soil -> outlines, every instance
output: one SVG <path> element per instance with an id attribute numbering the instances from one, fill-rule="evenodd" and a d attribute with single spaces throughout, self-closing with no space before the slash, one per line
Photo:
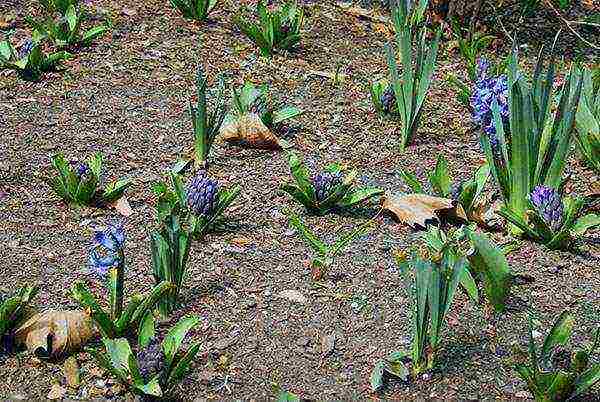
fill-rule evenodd
<path id="1" fill-rule="evenodd" d="M 447 158 L 456 179 L 467 179 L 484 160 L 468 110 L 456 101 L 455 92 L 443 79 L 450 72 L 465 76 L 464 62 L 444 44 L 415 144 L 402 154 L 398 150 L 398 121 L 378 117 L 369 101 L 367 82 L 387 75 L 383 46 L 392 37 L 389 27 L 367 18 L 357 18 L 332 2 L 306 2 L 307 20 L 300 50 L 264 60 L 254 46 L 234 28 L 230 18 L 238 6 L 226 1 L 203 26 L 184 20 L 163 1 L 90 1 L 94 15 L 110 14 L 115 29 L 66 64 L 62 71 L 45 75 L 39 83 L 20 82 L 14 74 L 0 73 L 0 119 L 3 135 L 0 144 L 0 290 L 7 293 L 26 283 L 38 283 L 41 289 L 36 301 L 40 309 L 77 309 L 67 289 L 79 278 L 99 292 L 103 285 L 86 268 L 92 225 L 120 218 L 115 211 L 67 208 L 42 180 L 53 171 L 48 158 L 57 151 L 78 159 L 102 150 L 106 158 L 106 180 L 124 176 L 135 178 L 135 185 L 126 193 L 135 214 L 126 219 L 127 294 L 146 291 L 153 285 L 148 234 L 154 224 L 152 183 L 163 178 L 176 160 L 190 150 L 192 126 L 186 106 L 194 93 L 195 66 L 201 61 L 211 80 L 224 71 L 232 82 L 268 83 L 279 103 L 298 106 L 306 112 L 281 133 L 315 170 L 336 161 L 359 170 L 361 184 L 379 186 L 388 191 L 406 191 L 397 170 L 403 168 L 424 179 L 439 152 Z M 310 280 L 310 250 L 289 227 L 284 212 L 291 210 L 328 242 L 379 212 L 377 205 L 367 206 L 358 212 L 311 217 L 277 189 L 290 178 L 284 152 L 251 150 L 216 143 L 212 151 L 210 172 L 225 185 L 240 184 L 244 190 L 228 214 L 229 228 L 193 244 L 182 310 L 161 326 L 162 332 L 183 315 L 198 314 L 203 323 L 192 335 L 204 344 L 189 376 L 173 391 L 173 399 L 274 399 L 278 387 L 313 400 L 372 399 L 511 399 L 532 397 L 511 367 L 525 356 L 528 311 L 533 311 L 537 330 L 544 335 L 560 311 L 570 309 L 578 315 L 575 342 L 589 342 L 590 335 L 600 324 L 600 231 L 591 231 L 575 251 L 551 251 L 525 240 L 508 257 L 514 272 L 533 276 L 534 282 L 513 288 L 513 296 L 526 307 L 499 315 L 484 304 L 474 304 L 460 291 L 449 313 L 437 369 L 411 382 L 390 381 L 381 395 L 370 391 L 369 376 L 376 361 L 396 350 L 409 350 L 412 334 L 410 303 L 392 254 L 419 244 L 419 233 L 383 214 L 376 217 L 376 229 L 351 244 L 337 260 L 328 278 L 317 286 Z M 25 351 L 0 357 L 0 397 L 45 398 L 56 383 L 64 388 L 66 398 L 87 399 L 94 397 L 132 399 L 83 352 L 76 355 L 81 367 L 81 384 L 76 388 L 66 387 L 61 362 L 42 362 Z M 567 168 L 573 179 L 568 191 L 586 194 L 598 179 L 574 151 Z M 31 1 L 19 6 L 9 1 L 7 10 L 16 16 L 15 42 L 24 38 L 22 16 L 35 9 Z M 521 56 L 524 65 L 531 65 L 538 50 L 532 46 L 523 48 Z M 307 299 L 303 304 L 278 296 L 285 290 L 295 290 Z M 346 79 L 337 84 L 321 73 L 334 73 L 339 65 Z M 505 233 L 488 233 L 499 245 L 512 241 Z M 498 45 L 487 57 L 505 56 L 510 46 Z M 589 392 L 589 400 L 600 400 L 600 387 Z M 334 337 L 333 349 L 321 347 Z"/>

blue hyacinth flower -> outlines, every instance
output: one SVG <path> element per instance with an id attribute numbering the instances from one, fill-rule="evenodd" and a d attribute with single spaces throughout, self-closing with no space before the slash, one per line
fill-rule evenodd
<path id="1" fill-rule="evenodd" d="M 118 266 L 123 263 L 123 250 L 125 239 L 125 235 L 122 224 L 111 224 L 104 230 L 96 230 L 93 237 L 93 244 L 90 251 L 88 259 L 88 264 L 91 271 L 101 276 L 105 276 L 110 269 Z"/>

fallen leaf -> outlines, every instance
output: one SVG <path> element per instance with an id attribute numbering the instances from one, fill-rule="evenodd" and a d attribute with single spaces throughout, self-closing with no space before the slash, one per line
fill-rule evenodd
<path id="1" fill-rule="evenodd" d="M 67 385 L 72 388 L 78 388 L 80 384 L 80 376 L 79 365 L 75 357 L 71 356 L 66 359 L 63 364 L 63 371 L 66 381 Z"/>
<path id="2" fill-rule="evenodd" d="M 246 246 L 251 243 L 250 239 L 243 237 L 235 237 L 230 240 L 230 242 L 233 244 L 242 247 Z"/>
<path id="3" fill-rule="evenodd" d="M 325 335 L 322 337 L 321 342 L 321 346 L 322 356 L 325 357 L 332 353 L 334 349 L 335 345 L 335 333 L 330 333 L 332 334 Z"/>
<path id="4" fill-rule="evenodd" d="M 424 194 L 387 194 L 383 197 L 382 204 L 382 208 L 387 210 L 394 214 L 400 221 L 409 225 L 414 228 L 425 228 L 428 223 L 432 223 L 439 222 L 441 216 L 447 216 L 453 218 L 459 218 L 463 220 L 467 220 L 466 214 L 460 205 L 450 199 L 432 196 Z"/>
<path id="5" fill-rule="evenodd" d="M 124 217 L 128 217 L 132 215 L 133 213 L 132 209 L 128 201 L 127 197 L 124 195 L 111 204 L 112 207 Z"/>
<path id="6" fill-rule="evenodd" d="M 351 15 L 359 18 L 366 19 L 379 22 L 386 23 L 390 21 L 388 17 L 378 15 L 374 15 L 373 10 L 364 8 L 357 6 L 353 5 L 350 3 L 338 3 L 338 6 L 344 10 L 344 12 Z"/>
<path id="7" fill-rule="evenodd" d="M 286 290 L 279 292 L 278 296 L 285 299 L 302 304 L 306 304 L 307 302 L 307 298 L 299 292 L 295 290 Z"/>
<path id="8" fill-rule="evenodd" d="M 53 384 L 47 396 L 47 399 L 54 400 L 58 399 L 62 399 L 66 394 L 66 389 L 59 384 Z"/>
<path id="9" fill-rule="evenodd" d="M 65 311 L 50 310 L 34 315 L 15 331 L 15 337 L 17 344 L 25 344 L 28 350 L 39 358 L 55 358 L 59 356 L 64 355 L 79 349 L 87 342 L 95 336 L 96 334 L 92 321 L 89 315 L 83 311 Z"/>
<path id="10" fill-rule="evenodd" d="M 129 17 L 131 17 L 137 15 L 137 11 L 133 9 L 127 8 L 123 8 L 122 11 L 123 14 Z"/>
<path id="11" fill-rule="evenodd" d="M 279 140 L 264 124 L 258 115 L 250 113 L 224 124 L 220 131 L 224 141 L 245 147 L 274 150 L 281 148 Z"/>

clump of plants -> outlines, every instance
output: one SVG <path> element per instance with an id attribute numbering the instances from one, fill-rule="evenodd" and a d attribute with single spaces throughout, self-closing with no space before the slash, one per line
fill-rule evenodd
<path id="1" fill-rule="evenodd" d="M 434 40 L 428 44 L 426 40 L 426 29 L 422 24 L 424 11 L 427 7 L 428 1 L 420 1 L 417 5 L 402 1 L 393 9 L 392 13 L 396 34 L 396 42 L 400 55 L 400 64 L 402 68 L 402 75 L 400 75 L 397 60 L 390 43 L 385 48 L 389 70 L 397 107 L 401 122 L 400 146 L 401 152 L 411 143 L 419 125 L 423 105 L 430 85 L 436 62 L 439 42 L 441 31 L 437 31 Z M 411 50 L 416 47 L 416 54 Z"/>
<path id="2" fill-rule="evenodd" d="M 355 188 L 354 183 L 357 177 L 357 171 L 353 170 L 344 174 L 339 164 L 331 164 L 323 171 L 311 177 L 306 166 L 295 153 L 289 152 L 288 157 L 288 163 L 295 183 L 284 184 L 281 188 L 293 199 L 301 204 L 311 213 L 319 215 L 325 214 L 333 209 L 343 209 L 352 207 L 382 194 L 384 190 L 377 188 Z"/>
<path id="3" fill-rule="evenodd" d="M 151 233 L 151 240 L 152 260 L 154 277 L 157 283 L 164 281 L 171 283 L 175 286 L 161 299 L 158 306 L 161 316 L 168 317 L 178 306 L 180 292 L 185 280 L 191 244 L 194 236 L 202 236 L 221 221 L 224 212 L 238 196 L 240 191 L 239 185 L 231 189 L 222 188 L 217 181 L 209 177 L 205 171 L 201 170 L 184 186 L 181 176 L 171 173 L 172 190 L 167 184 L 162 182 L 155 184 L 153 190 L 157 198 L 156 209 L 158 221 L 158 228 Z"/>
<path id="4" fill-rule="evenodd" d="M 28 316 L 29 305 L 39 290 L 37 286 L 23 286 L 16 294 L 9 296 L 0 293 L 0 351 L 5 350 L 12 350 L 14 342 L 14 332 L 25 320 Z"/>
<path id="5" fill-rule="evenodd" d="M 35 37 L 32 39 L 26 40 L 17 50 L 8 39 L 0 42 L 0 70 L 5 69 L 14 70 L 21 79 L 28 81 L 38 81 L 44 73 L 55 70 L 62 61 L 70 59 L 72 55 L 65 51 L 61 51 L 48 54 L 44 53 L 40 43 L 41 38 Z"/>
<path id="6" fill-rule="evenodd" d="M 57 154 L 51 158 L 52 164 L 56 171 L 54 176 L 46 177 L 46 181 L 56 194 L 68 204 L 85 205 L 89 206 L 94 205 L 102 205 L 111 203 L 121 198 L 124 192 L 133 182 L 129 179 L 121 179 L 111 182 L 103 188 L 100 187 L 101 182 L 103 157 L 101 153 L 97 152 L 86 161 L 82 162 L 75 160 L 67 161 L 63 154 Z"/>
<path id="7" fill-rule="evenodd" d="M 434 169 L 428 176 L 429 185 L 434 195 L 445 198 L 450 198 L 456 200 L 463 209 L 466 215 L 471 219 L 481 214 L 488 201 L 484 193 L 485 186 L 489 177 L 489 167 L 486 163 L 478 169 L 474 174 L 473 178 L 463 182 L 457 183 L 452 180 L 448 167 L 448 162 L 443 156 L 439 155 Z M 416 193 L 426 193 L 423 185 L 413 174 L 400 169 L 400 174 L 404 182 Z"/>
<path id="8" fill-rule="evenodd" d="M 584 157 L 589 166 L 598 174 L 600 174 L 600 86 L 594 86 L 592 70 L 584 68 L 578 72 L 583 75 L 583 86 L 582 95 L 576 117 L 577 134 L 576 139 L 580 152 Z"/>
<path id="9" fill-rule="evenodd" d="M 160 343 L 155 337 L 139 344 L 138 352 L 134 354 L 128 340 L 124 338 L 113 339 L 103 338 L 104 350 L 88 349 L 89 353 L 94 357 L 98 364 L 130 390 L 135 393 L 145 396 L 163 397 L 176 385 L 181 382 L 189 370 L 201 346 L 200 342 L 195 342 L 185 350 L 182 349 L 182 344 L 188 332 L 200 323 L 200 319 L 194 315 L 182 319 L 174 326 L 170 330 Z"/>
<path id="10" fill-rule="evenodd" d="M 506 77 L 488 78 L 484 76 L 476 86 L 473 95 L 474 118 L 483 129 L 481 136 L 481 143 L 495 180 L 499 187 L 506 211 L 524 220 L 528 207 L 530 195 L 536 186 L 544 186 L 559 189 L 564 183 L 563 173 L 573 139 L 575 116 L 582 88 L 583 80 L 576 77 L 572 70 L 565 78 L 553 118 L 551 116 L 551 101 L 553 97 L 555 63 L 552 59 L 543 73 L 543 58 L 541 54 L 538 58 L 531 85 L 525 81 L 525 74 L 518 70 L 516 46 L 509 59 Z M 522 229 L 512 226 L 511 231 L 515 234 L 522 234 Z M 486 68 L 480 68 L 481 73 L 485 72 Z"/>
<path id="11" fill-rule="evenodd" d="M 372 227 L 372 222 L 370 221 L 360 226 L 352 231 L 342 235 L 331 245 L 327 245 L 296 216 L 291 214 L 289 217 L 289 223 L 300 235 L 303 240 L 312 248 L 316 255 L 311 261 L 311 269 L 312 279 L 316 281 L 323 279 L 328 273 L 334 262 L 336 257 L 353 241 L 359 237 L 367 233 Z"/>
<path id="12" fill-rule="evenodd" d="M 294 1 L 287 2 L 280 8 L 269 9 L 263 0 L 259 0 L 256 6 L 256 14 L 257 18 L 256 22 L 250 21 L 247 15 L 249 10 L 242 8 L 234 18 L 234 22 L 241 32 L 256 44 L 260 48 L 262 56 L 270 57 L 278 50 L 290 50 L 299 44 L 301 38 L 300 34 L 304 19 L 304 13 L 301 7 Z"/>
<path id="13" fill-rule="evenodd" d="M 194 20 L 202 22 L 207 20 L 209 15 L 215 8 L 217 4 L 218 0 L 170 0 L 171 5 L 182 13 L 183 17 L 190 20 Z"/>
<path id="14" fill-rule="evenodd" d="M 583 198 L 562 197 L 561 191 L 547 186 L 540 185 L 535 187 L 529 197 L 529 207 L 524 218 L 516 214 L 505 206 L 498 213 L 532 239 L 543 244 L 552 249 L 558 249 L 568 247 L 574 239 L 583 236 L 588 230 L 600 225 L 600 216 L 593 213 L 582 215 L 587 201 Z"/>
<path id="15" fill-rule="evenodd" d="M 223 76 L 220 77 L 217 95 L 211 110 L 209 111 L 207 96 L 207 78 L 204 73 L 202 66 L 198 66 L 196 79 L 197 95 L 197 102 L 195 107 L 190 100 L 189 107 L 194 133 L 194 164 L 196 168 L 205 168 L 207 165 L 208 157 L 213 143 L 221 128 L 226 114 L 226 107 L 224 99 L 224 91 L 225 85 Z"/>
<path id="16" fill-rule="evenodd" d="M 104 34 L 110 29 L 110 25 L 107 23 L 82 31 L 82 25 L 86 19 L 86 13 L 79 8 L 78 0 L 40 0 L 41 5 L 44 7 L 47 15 L 43 21 L 37 21 L 30 17 L 25 18 L 28 25 L 40 36 L 44 38 L 48 38 L 59 48 L 70 48 L 80 46 L 89 46 L 96 39 Z M 60 14 L 58 20 L 53 17 L 56 13 Z"/>
<path id="17" fill-rule="evenodd" d="M 528 349 L 530 360 L 529 364 L 518 364 L 515 368 L 518 374 L 526 383 L 529 390 L 533 395 L 536 401 L 541 402 L 566 401 L 582 395 L 600 380 L 600 364 L 593 363 L 592 356 L 600 344 L 600 328 L 596 329 L 593 343 L 588 347 L 574 350 L 567 347 L 571 337 L 575 322 L 575 317 L 568 311 L 564 311 L 557 319 L 549 333 L 545 338 L 541 350 L 536 346 L 534 341 L 532 321 L 529 317 L 529 345 Z"/>
<path id="18" fill-rule="evenodd" d="M 154 320 L 153 311 L 157 303 L 175 286 L 167 281 L 163 281 L 159 284 L 147 295 L 133 295 L 126 307 L 124 303 L 125 271 L 125 257 L 124 252 L 125 234 L 122 225 L 112 224 L 103 230 L 97 230 L 94 235 L 88 263 L 91 271 L 102 279 L 106 279 L 108 295 L 109 313 L 104 309 L 82 281 L 76 281 L 71 290 L 73 298 L 83 307 L 90 310 L 91 317 L 104 337 L 110 339 L 119 338 L 137 332 L 140 342 L 143 343 L 154 335 Z"/>

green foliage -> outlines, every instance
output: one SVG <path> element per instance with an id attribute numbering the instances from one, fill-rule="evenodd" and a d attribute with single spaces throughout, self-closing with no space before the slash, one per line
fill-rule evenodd
<path id="1" fill-rule="evenodd" d="M 452 23 L 452 30 L 458 45 L 459 53 L 466 62 L 468 75 L 472 82 L 476 81 L 477 77 L 477 61 L 481 52 L 488 48 L 493 40 L 495 39 L 495 36 L 474 31 L 468 29 L 466 33 L 464 28 L 460 26 L 458 20 L 454 19 Z"/>
<path id="2" fill-rule="evenodd" d="M 286 106 L 278 109 L 273 106 L 268 85 L 264 84 L 258 87 L 250 82 L 246 82 L 240 89 L 233 89 L 233 102 L 231 112 L 226 115 L 224 125 L 229 124 L 243 116 L 252 113 L 257 115 L 265 126 L 271 129 L 287 120 L 291 119 L 298 116 L 303 113 L 299 108 L 291 106 Z"/>
<path id="3" fill-rule="evenodd" d="M 484 189 L 490 175 L 489 166 L 485 164 L 478 168 L 471 179 L 456 185 L 450 176 L 447 160 L 441 155 L 439 155 L 434 170 L 428 175 L 428 179 L 433 195 L 446 198 L 454 198 L 462 206 L 468 217 L 472 216 L 478 207 L 485 203 L 485 199 Z M 425 193 L 422 183 L 420 183 L 415 175 L 400 169 L 400 174 L 404 182 L 416 193 Z"/>
<path id="4" fill-rule="evenodd" d="M 218 93 L 211 112 L 208 112 L 207 97 L 207 79 L 201 66 L 199 65 L 196 78 L 197 96 L 197 103 L 195 108 L 190 101 L 189 110 L 191 115 L 194 133 L 194 157 L 196 169 L 207 165 L 208 156 L 212 145 L 223 123 L 226 112 L 226 108 L 223 95 L 225 85 L 223 76 L 220 77 Z"/>
<path id="5" fill-rule="evenodd" d="M 551 249 L 564 249 L 569 247 L 573 241 L 582 236 L 589 230 L 600 225 L 600 215 L 592 213 L 582 215 L 586 202 L 585 198 L 579 198 L 563 197 L 562 202 L 564 206 L 564 210 L 559 226 L 555 227 L 548 222 L 540 212 L 538 212 L 530 202 L 530 209 L 528 209 L 524 218 L 516 214 L 510 209 L 503 207 L 497 213 L 514 225 L 528 237 L 533 240 L 541 243 Z"/>
<path id="6" fill-rule="evenodd" d="M 550 60 L 547 70 L 543 72 L 543 64 L 542 49 L 536 65 L 531 86 L 525 80 L 525 74 L 518 69 L 516 45 L 508 62 L 509 110 L 509 127 L 505 128 L 500 115 L 498 104 L 494 102 L 492 106 L 498 144 L 493 146 L 491 137 L 482 133 L 481 142 L 493 175 L 500 188 L 506 209 L 515 215 L 524 218 L 528 203 L 528 197 L 537 185 L 544 185 L 554 188 L 559 188 L 563 181 L 563 173 L 570 151 L 574 130 L 575 116 L 582 88 L 583 80 L 571 71 L 565 78 L 554 117 L 550 117 L 552 106 L 555 65 L 554 60 Z M 520 229 L 512 228 L 515 234 L 521 234 Z"/>
<path id="7" fill-rule="evenodd" d="M 359 237 L 364 235 L 372 229 L 372 222 L 370 221 L 347 233 L 342 235 L 331 245 L 327 245 L 321 240 L 305 225 L 301 221 L 296 215 L 291 214 L 288 216 L 290 224 L 300 235 L 305 242 L 312 248 L 316 255 L 311 261 L 311 265 L 314 279 L 319 279 L 326 274 L 337 256 L 352 242 Z"/>
<path id="8" fill-rule="evenodd" d="M 124 267 L 121 263 L 119 266 L 110 269 L 107 285 L 110 311 L 107 313 L 82 281 L 76 281 L 71 290 L 72 297 L 83 307 L 90 310 L 92 319 L 99 329 L 103 337 L 111 339 L 119 338 L 137 332 L 139 339 L 146 339 L 154 333 L 148 333 L 148 325 L 154 321 L 153 310 L 157 303 L 164 298 L 173 287 L 171 283 L 163 281 L 149 293 L 145 295 L 136 294 L 132 296 L 128 304 L 124 307 Z"/>
<path id="9" fill-rule="evenodd" d="M 26 317 L 27 311 L 29 304 L 39 290 L 37 286 L 24 286 L 13 296 L 0 299 L 0 349 L 4 342 L 4 337 L 20 325 Z"/>
<path id="10" fill-rule="evenodd" d="M 144 379 L 141 374 L 140 368 L 143 363 L 139 361 L 133 353 L 128 340 L 124 338 L 113 339 L 103 338 L 104 350 L 88 349 L 99 365 L 107 371 L 130 390 L 138 394 L 147 396 L 162 397 L 171 389 L 181 381 L 189 370 L 200 348 L 200 342 L 195 342 L 186 350 L 180 350 L 184 339 L 189 331 L 200 323 L 200 319 L 195 316 L 189 316 L 181 319 L 168 333 L 162 342 L 160 352 L 164 363 L 160 372 L 156 373 L 149 379 Z M 146 346 L 148 342 L 140 344 L 140 348 Z"/>
<path id="11" fill-rule="evenodd" d="M 465 257 L 458 257 L 449 247 L 440 252 L 440 260 L 426 260 L 414 255 L 409 264 L 414 273 L 413 328 L 413 342 L 411 355 L 412 365 L 411 369 L 414 376 L 434 368 L 442 337 L 442 331 L 447 313 L 451 306 L 456 289 L 463 275 L 467 263 Z"/>
<path id="12" fill-rule="evenodd" d="M 158 305 L 161 316 L 165 318 L 175 311 L 179 300 L 179 296 L 186 274 L 193 233 L 193 227 L 186 230 L 181 225 L 176 214 L 170 214 L 162 223 L 160 229 L 152 232 L 151 237 L 151 249 L 154 279 L 158 283 L 166 281 L 174 285 L 173 289 L 159 301 Z"/>
<path id="13" fill-rule="evenodd" d="M 229 189 L 225 188 L 219 188 L 217 205 L 213 212 L 207 216 L 195 216 L 189 209 L 187 203 L 187 192 L 181 176 L 171 171 L 170 176 L 171 188 L 166 182 L 160 182 L 154 183 L 152 190 L 156 197 L 156 204 L 155 208 L 159 225 L 166 224 L 171 218 L 171 216 L 177 216 L 180 223 L 187 222 L 190 229 L 195 236 L 201 237 L 218 226 L 223 222 L 223 215 L 226 210 L 235 200 L 238 196 L 241 190 L 240 186 L 235 186 Z"/>
<path id="14" fill-rule="evenodd" d="M 377 113 L 382 116 L 388 114 L 385 106 L 382 101 L 382 99 L 388 86 L 387 80 L 381 80 L 370 83 L 369 90 L 371 97 L 372 102 L 375 108 Z M 390 110 L 389 112 L 394 114 L 397 110 Z"/>
<path id="15" fill-rule="evenodd" d="M 419 13 L 408 14 L 405 2 L 400 2 L 400 6 L 393 9 L 393 18 L 396 31 L 396 44 L 399 50 L 402 70 L 402 77 L 400 74 L 394 53 L 391 44 L 387 44 L 385 48 L 387 59 L 396 99 L 396 103 L 402 124 L 400 148 L 402 152 L 411 142 L 418 128 L 423 106 L 432 78 L 435 67 L 441 30 L 436 31 L 435 39 L 430 43 L 426 43 L 426 29 L 419 25 L 407 22 L 415 20 L 420 24 L 420 19 L 414 16 Z M 416 49 L 416 55 L 412 52 L 413 44 Z"/>
<path id="16" fill-rule="evenodd" d="M 521 13 L 526 16 L 531 16 L 536 12 L 539 7 L 541 3 L 541 0 L 520 0 L 520 3 Z"/>
<path id="17" fill-rule="evenodd" d="M 205 21 L 208 19 L 208 15 L 213 11 L 217 4 L 218 0 L 170 0 L 171 5 L 182 13 L 183 17 L 190 20 Z"/>
<path id="18" fill-rule="evenodd" d="M 400 351 L 398 352 L 393 352 L 385 358 L 378 361 L 375 366 L 371 374 L 370 381 L 371 390 L 377 392 L 383 388 L 386 375 L 392 376 L 404 381 L 408 380 L 409 372 L 405 364 L 404 364 L 409 357 L 406 353 Z"/>
<path id="19" fill-rule="evenodd" d="M 40 42 L 41 38 L 37 37 L 32 40 L 31 49 L 17 52 L 9 40 L 0 41 L 0 70 L 7 69 L 16 71 L 20 78 L 29 81 L 38 81 L 43 73 L 54 70 L 62 61 L 70 59 L 72 56 L 70 53 L 63 51 L 47 54 L 43 52 Z"/>
<path id="20" fill-rule="evenodd" d="M 42 21 L 37 21 L 28 16 L 25 19 L 28 25 L 43 38 L 48 38 L 59 48 L 69 48 L 79 46 L 89 46 L 96 39 L 104 34 L 110 29 L 110 25 L 107 23 L 82 31 L 82 25 L 86 19 L 85 13 L 80 10 L 77 5 L 77 1 L 57 1 L 53 3 L 41 0 L 47 11 L 47 17 Z M 53 16 L 56 9 L 60 14 L 60 18 L 56 21 Z"/>
<path id="21" fill-rule="evenodd" d="M 529 390 L 537 402 L 555 402 L 569 400 L 583 394 L 600 380 L 600 364 L 592 362 L 591 357 L 600 344 L 600 328 L 596 329 L 594 341 L 590 347 L 573 350 L 566 348 L 571 337 L 573 329 L 576 323 L 576 318 L 568 311 L 564 311 L 557 319 L 552 328 L 544 340 L 541 350 L 536 347 L 533 337 L 533 328 L 531 316 L 529 320 L 529 350 L 530 360 L 529 364 L 518 364 L 515 368 L 518 374 L 526 383 Z"/>
<path id="22" fill-rule="evenodd" d="M 46 181 L 56 194 L 69 204 L 84 205 L 93 205 L 98 202 L 103 203 L 111 203 L 121 198 L 124 192 L 133 182 L 129 179 L 120 179 L 110 183 L 104 187 L 104 189 L 99 188 L 102 172 L 103 157 L 101 153 L 97 152 L 87 160 L 85 164 L 78 165 L 67 161 L 62 153 L 57 154 L 51 158 L 51 162 L 57 173 L 56 176 L 46 177 Z M 85 167 L 85 171 L 78 171 L 80 167 Z"/>
<path id="23" fill-rule="evenodd" d="M 600 175 L 600 87 L 594 85 L 592 69 L 579 69 L 578 73 L 583 76 L 583 85 L 582 96 L 576 116 L 576 122 L 577 134 L 576 139 L 581 153 L 589 165 L 596 173 Z M 600 67 L 595 71 L 600 72 Z"/>
<path id="24" fill-rule="evenodd" d="M 301 37 L 300 32 L 304 19 L 304 13 L 301 7 L 299 7 L 295 1 L 286 2 L 283 6 L 272 11 L 267 8 L 264 0 L 259 0 L 256 7 L 257 21 L 253 22 L 249 21 L 247 17 L 248 11 L 245 7 L 241 9 L 234 18 L 234 23 L 241 31 L 245 35 L 259 47 L 263 56 L 267 57 L 271 57 L 277 49 L 290 50 L 300 42 Z"/>
<path id="25" fill-rule="evenodd" d="M 353 170 L 346 174 L 341 181 L 330 189 L 326 198 L 319 200 L 317 196 L 317 189 L 314 180 L 311 180 L 307 167 L 305 165 L 295 153 L 290 152 L 288 155 L 288 162 L 295 184 L 284 184 L 281 188 L 285 192 L 293 199 L 300 203 L 311 213 L 322 215 L 334 208 L 349 208 L 359 204 L 379 195 L 383 194 L 383 190 L 376 188 L 367 188 L 355 189 L 354 185 L 357 175 L 357 171 Z M 326 167 L 326 172 L 334 174 L 341 174 L 341 167 L 335 163 Z"/>

